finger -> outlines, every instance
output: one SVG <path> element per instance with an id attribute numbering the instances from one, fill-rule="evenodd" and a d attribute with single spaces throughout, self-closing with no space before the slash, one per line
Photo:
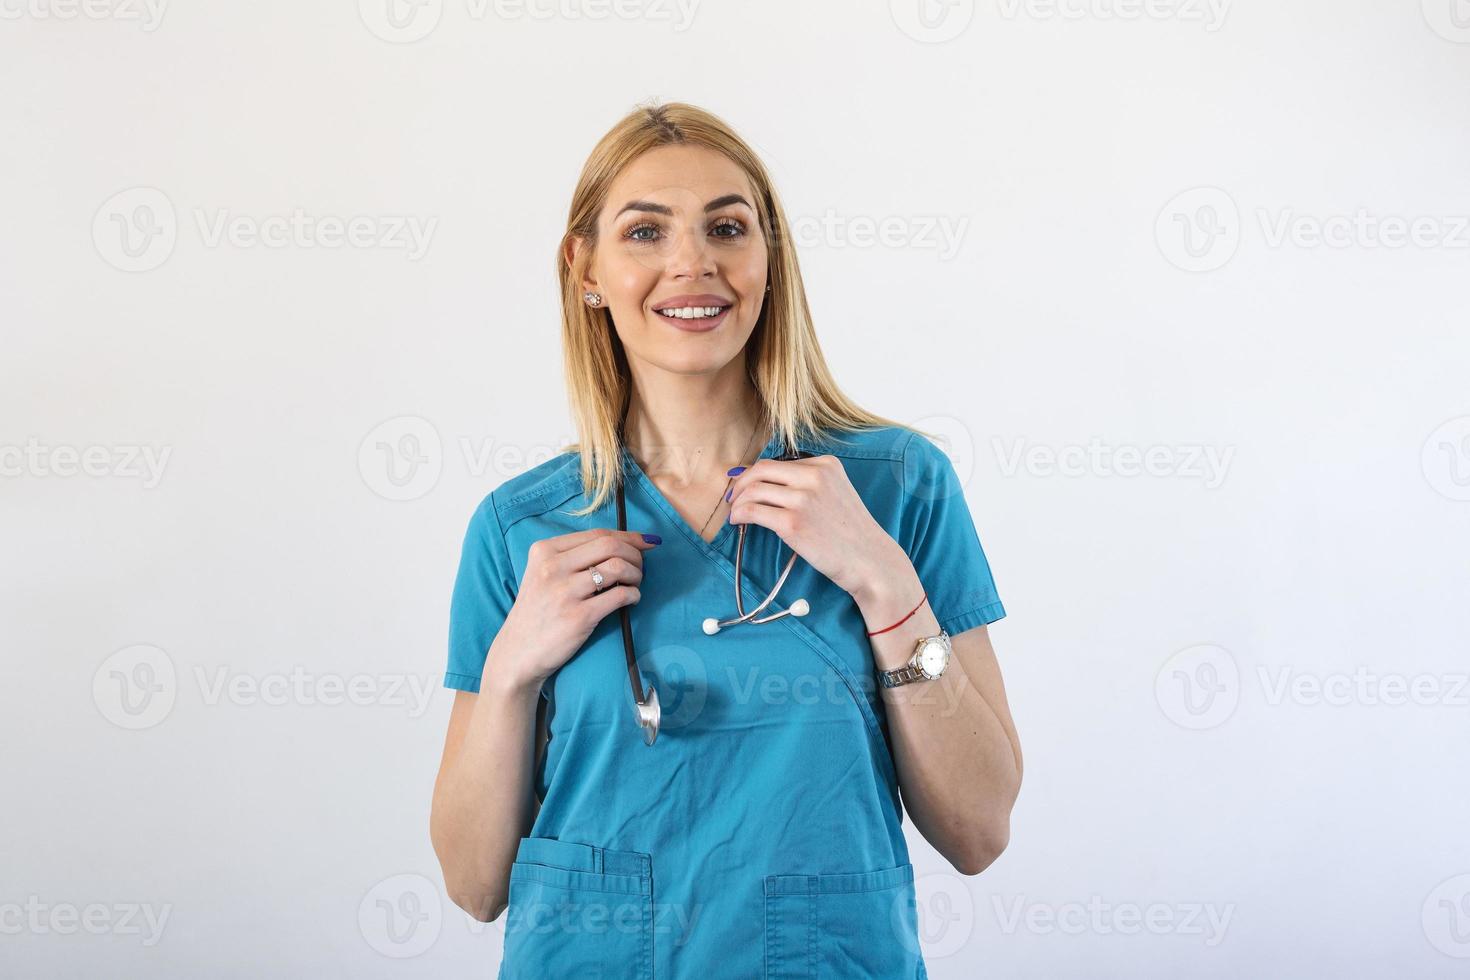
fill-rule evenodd
<path id="1" fill-rule="evenodd" d="M 592 528 L 582 531 L 569 533 L 545 539 L 552 546 L 554 553 L 566 553 L 600 537 L 614 536 L 623 539 L 644 550 L 655 545 L 644 540 L 640 531 L 621 531 L 610 528 Z"/>
<path id="2" fill-rule="evenodd" d="M 733 516 L 736 512 L 736 507 L 742 503 L 760 503 L 783 508 L 792 508 L 797 506 L 806 494 L 805 490 L 793 488 L 789 486 L 764 482 L 752 483 L 735 496 L 730 507 Z"/>
<path id="3" fill-rule="evenodd" d="M 615 533 L 594 536 L 578 546 L 557 556 L 556 565 L 561 574 L 567 574 L 586 569 L 614 557 L 620 557 L 641 568 L 643 552 L 656 546 L 642 540 L 641 535 L 636 543 L 625 536 Z"/>
<path id="4" fill-rule="evenodd" d="M 640 585 L 644 574 L 641 568 L 620 557 L 615 557 L 600 562 L 587 569 L 573 571 L 574 595 L 580 600 L 623 584 Z M 594 570 L 602 576 L 602 584 L 598 585 L 593 575 Z"/>
<path id="5" fill-rule="evenodd" d="M 732 510 L 732 524 L 759 525 L 770 530 L 785 541 L 789 532 L 789 524 L 792 511 L 786 508 L 763 504 L 746 502 L 737 516 Z"/>
<path id="6" fill-rule="evenodd" d="M 742 487 L 758 482 L 766 482 L 788 486 L 801 486 L 808 485 L 813 476 L 810 459 L 798 460 L 777 460 L 766 458 L 758 461 L 735 477 L 730 492 L 731 498 Z"/>
<path id="7" fill-rule="evenodd" d="M 621 584 L 597 594 L 589 596 L 584 601 L 590 609 L 595 619 L 599 621 L 612 612 L 624 606 L 636 604 L 641 599 L 641 591 L 637 585 Z"/>

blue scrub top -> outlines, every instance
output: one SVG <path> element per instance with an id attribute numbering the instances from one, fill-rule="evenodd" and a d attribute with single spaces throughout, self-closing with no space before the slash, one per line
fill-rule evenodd
<path id="1" fill-rule="evenodd" d="M 918 942 L 913 873 L 902 829 L 900 796 L 866 625 L 850 596 L 799 558 L 768 614 L 806 597 L 810 614 L 704 634 L 705 617 L 732 618 L 737 528 L 726 522 L 712 543 L 703 542 L 624 449 L 628 529 L 661 534 L 663 543 L 644 552 L 640 601 L 629 609 L 643 682 L 656 687 L 663 711 L 660 734 L 650 747 L 635 723 L 618 614 L 603 618 L 582 648 L 544 684 L 550 740 L 533 782 L 542 806 L 512 865 L 500 978 L 898 978 L 927 977 Z M 836 455 L 873 517 L 911 557 L 938 623 L 952 636 L 1006 615 L 956 474 L 948 457 L 926 438 L 904 428 L 831 432 L 799 444 L 809 452 Z M 447 687 L 477 693 L 488 648 L 510 609 L 533 541 L 589 528 L 617 526 L 615 499 L 583 518 L 567 512 L 586 504 L 575 453 L 565 453 L 505 482 L 485 498 L 471 518 L 452 595 Z M 742 560 L 747 611 L 765 598 L 790 553 L 773 531 L 750 524 Z M 783 446 L 773 437 L 760 457 L 782 456 Z"/>

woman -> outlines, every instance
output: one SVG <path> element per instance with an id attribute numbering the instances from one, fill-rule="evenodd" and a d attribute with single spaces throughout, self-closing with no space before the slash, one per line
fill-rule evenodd
<path id="1" fill-rule="evenodd" d="M 899 791 L 917 830 L 963 874 L 979 874 L 1004 848 L 1023 763 L 986 626 L 1005 615 L 956 476 L 946 456 L 921 434 L 858 408 L 833 383 L 816 340 L 786 219 L 762 162 L 719 118 L 680 102 L 635 111 L 604 136 L 582 170 L 559 255 L 566 376 L 581 442 L 490 492 L 470 520 L 452 598 L 447 686 L 457 689 L 433 801 L 431 835 L 452 900 L 483 922 L 508 909 L 501 977 L 924 977 Z M 744 609 L 760 605 L 793 552 L 799 557 L 776 599 L 760 617 L 808 605 L 809 612 L 706 632 L 707 618 L 733 619 L 737 526 L 743 525 Z M 627 611 L 638 669 L 661 703 L 660 733 L 650 745 L 637 725 L 620 617 Z M 616 530 L 618 481 L 623 481 L 627 531 Z"/>

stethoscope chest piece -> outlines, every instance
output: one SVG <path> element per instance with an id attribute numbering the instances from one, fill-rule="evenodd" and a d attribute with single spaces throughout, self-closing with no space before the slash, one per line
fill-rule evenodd
<path id="1" fill-rule="evenodd" d="M 646 745 L 652 745 L 658 735 L 661 718 L 661 709 L 656 689 L 650 684 L 646 689 L 645 701 L 641 703 L 635 700 L 633 705 L 636 722 L 642 731 Z"/>

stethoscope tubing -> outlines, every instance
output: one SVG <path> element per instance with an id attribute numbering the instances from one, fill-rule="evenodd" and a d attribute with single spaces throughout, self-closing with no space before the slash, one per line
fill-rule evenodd
<path id="1" fill-rule="evenodd" d="M 770 593 L 755 607 L 747 612 L 744 607 L 742 591 L 743 573 L 743 551 L 748 525 L 741 524 L 739 528 L 735 560 L 735 582 L 734 587 L 737 617 L 726 620 L 710 617 L 703 621 L 702 628 L 707 635 L 715 635 L 723 629 L 736 625 L 767 623 L 789 615 L 800 617 L 809 613 L 809 605 L 804 598 L 798 599 L 785 610 L 760 618 L 755 618 L 773 602 L 789 575 L 798 556 L 792 552 Z M 619 608 L 621 630 L 636 722 L 643 733 L 646 744 L 652 745 L 658 734 L 661 720 L 661 711 L 656 690 L 652 685 L 644 686 L 636 658 L 629 606 L 625 605 Z M 616 492 L 618 531 L 626 531 L 626 502 L 623 473 L 619 479 Z M 780 457 L 785 461 L 803 458 L 811 455 L 799 449 Z"/>

